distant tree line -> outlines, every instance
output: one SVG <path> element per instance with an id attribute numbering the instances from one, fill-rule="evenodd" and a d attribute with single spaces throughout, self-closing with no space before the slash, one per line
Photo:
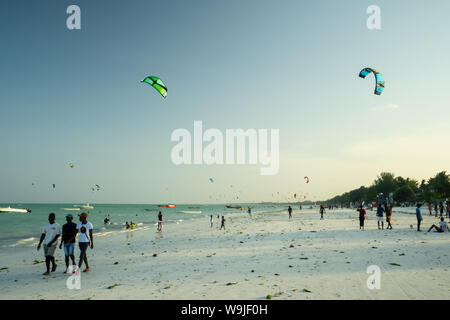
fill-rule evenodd
<path id="1" fill-rule="evenodd" d="M 396 204 L 411 204 L 420 202 L 422 203 L 426 202 L 429 203 L 447 200 L 450 198 L 450 175 L 443 170 L 427 180 L 423 179 L 420 183 L 414 179 L 404 178 L 400 176 L 396 177 L 393 173 L 383 172 L 377 177 L 369 187 L 362 186 L 359 188 L 350 191 L 323 202 L 329 205 L 348 205 L 351 203 L 356 204 L 378 202 L 383 202 L 389 199 L 389 195 L 393 196 L 393 202 Z"/>

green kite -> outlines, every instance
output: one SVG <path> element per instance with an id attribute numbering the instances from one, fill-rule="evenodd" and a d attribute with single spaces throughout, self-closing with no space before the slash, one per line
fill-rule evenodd
<path id="1" fill-rule="evenodd" d="M 165 99 L 167 95 L 167 88 L 166 86 L 161 79 L 155 76 L 149 76 L 140 81 L 143 83 L 146 83 L 150 85 L 156 89 Z"/>

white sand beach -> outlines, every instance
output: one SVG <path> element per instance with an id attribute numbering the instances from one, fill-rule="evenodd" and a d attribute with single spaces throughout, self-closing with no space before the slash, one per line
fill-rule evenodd
<path id="1" fill-rule="evenodd" d="M 450 288 L 447 280 L 450 275 L 450 233 L 425 232 L 437 219 L 423 212 L 422 232 L 416 232 L 416 219 L 414 214 L 399 213 L 400 208 L 392 213 L 393 230 L 377 230 L 375 211 L 367 211 L 366 230 L 360 231 L 357 211 L 348 209 L 328 210 L 323 221 L 316 210 L 294 210 L 293 219 L 289 221 L 287 211 L 257 214 L 250 218 L 243 212 L 226 214 L 226 231 L 219 231 L 216 218 L 214 227 L 210 229 L 209 218 L 186 221 L 179 224 L 164 225 L 162 233 L 157 233 L 155 229 L 135 230 L 95 237 L 93 250 L 87 250 L 91 269 L 90 273 L 81 275 L 81 290 L 70 290 L 65 286 L 68 275 L 64 274 L 64 252 L 58 249 L 55 256 L 59 261 L 57 270 L 48 277 L 42 275 L 45 268 L 43 263 L 33 264 L 34 260 L 44 260 L 42 251 L 37 252 L 31 241 L 24 243 L 30 250 L 8 250 L 8 254 L 1 253 L 0 268 L 7 268 L 0 271 L 0 299 L 248 299 L 265 299 L 269 295 L 276 299 L 450 299 Z M 366 270 L 371 264 L 381 267 L 381 289 L 369 290 L 366 284 L 368 276 Z M 79 251 L 76 246 L 77 261 Z"/>

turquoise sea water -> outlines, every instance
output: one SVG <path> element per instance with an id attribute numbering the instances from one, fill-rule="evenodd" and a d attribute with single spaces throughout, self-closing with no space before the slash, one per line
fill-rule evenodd
<path id="1" fill-rule="evenodd" d="M 150 204 L 89 204 L 95 208 L 93 210 L 67 211 L 62 208 L 73 208 L 78 205 L 84 204 L 0 204 L 0 207 L 27 208 L 32 211 L 29 213 L 0 213 L 0 248 L 4 247 L 15 246 L 20 243 L 25 239 L 35 238 L 39 238 L 41 234 L 42 228 L 48 221 L 48 214 L 52 212 L 56 214 L 56 222 L 62 226 L 65 222 L 65 216 L 70 213 L 74 216 L 74 222 L 79 222 L 78 214 L 84 211 L 89 213 L 88 219 L 94 226 L 94 232 L 107 232 L 124 230 L 125 221 L 137 223 L 138 227 L 147 226 L 153 226 L 157 221 L 158 212 L 162 211 L 164 224 L 169 223 L 179 223 L 191 219 L 208 219 L 209 215 L 213 214 L 215 222 L 218 215 L 237 212 L 247 215 L 247 207 L 250 205 L 254 214 L 267 211 L 284 210 L 288 205 L 256 204 L 239 204 L 245 210 L 227 209 L 224 204 L 208 205 L 197 205 L 193 204 L 185 205 L 177 205 L 177 208 L 159 208 L 158 205 Z M 111 225 L 104 226 L 104 219 L 109 214 Z M 201 213 L 184 213 L 180 211 L 201 211 Z M 198 208 L 188 208 L 190 207 L 200 207 Z"/>

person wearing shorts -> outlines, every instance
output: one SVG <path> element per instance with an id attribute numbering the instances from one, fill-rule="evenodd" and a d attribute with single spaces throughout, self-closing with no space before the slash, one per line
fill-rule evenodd
<path id="1" fill-rule="evenodd" d="M 385 206 L 386 210 L 386 221 L 388 225 L 387 224 L 387 229 L 392 229 L 391 220 L 392 210 L 392 206 L 387 205 Z"/>
<path id="2" fill-rule="evenodd" d="M 158 224 L 157 231 L 162 231 L 162 213 L 163 212 L 159 211 L 158 218 Z"/>
<path id="3" fill-rule="evenodd" d="M 82 262 L 84 262 L 87 268 L 82 272 L 89 272 L 89 266 L 87 257 L 86 252 L 89 245 L 93 250 L 93 227 L 92 223 L 88 222 L 87 219 L 88 213 L 84 212 L 79 215 L 80 219 L 80 223 L 77 224 L 77 232 L 81 233 L 79 234 L 79 243 L 80 255 L 78 267 L 81 269 Z"/>
<path id="4" fill-rule="evenodd" d="M 55 271 L 57 266 L 55 262 L 54 255 L 55 250 L 57 246 L 57 240 L 61 233 L 61 229 L 59 224 L 55 222 L 55 214 L 50 212 L 48 219 L 49 223 L 44 226 L 40 240 L 37 249 L 39 250 L 43 241 L 44 243 L 44 251 L 46 267 L 46 271 L 43 275 L 50 275 L 50 263 L 52 263 L 52 267 L 51 272 Z"/>
<path id="5" fill-rule="evenodd" d="M 381 229 L 385 229 L 384 228 L 383 216 L 384 210 L 381 204 L 378 204 L 377 211 L 376 216 L 377 214 L 377 221 L 378 229 L 380 229 L 380 222 L 381 224 Z"/>
<path id="6" fill-rule="evenodd" d="M 74 253 L 75 242 L 75 238 L 77 233 L 77 225 L 72 222 L 73 218 L 72 214 L 67 214 L 66 219 L 67 223 L 63 225 L 62 229 L 62 233 L 61 242 L 59 248 L 61 249 L 63 244 L 64 246 L 65 259 L 66 269 L 63 273 L 68 273 L 69 267 L 69 256 L 72 261 L 72 265 L 76 265 Z"/>

